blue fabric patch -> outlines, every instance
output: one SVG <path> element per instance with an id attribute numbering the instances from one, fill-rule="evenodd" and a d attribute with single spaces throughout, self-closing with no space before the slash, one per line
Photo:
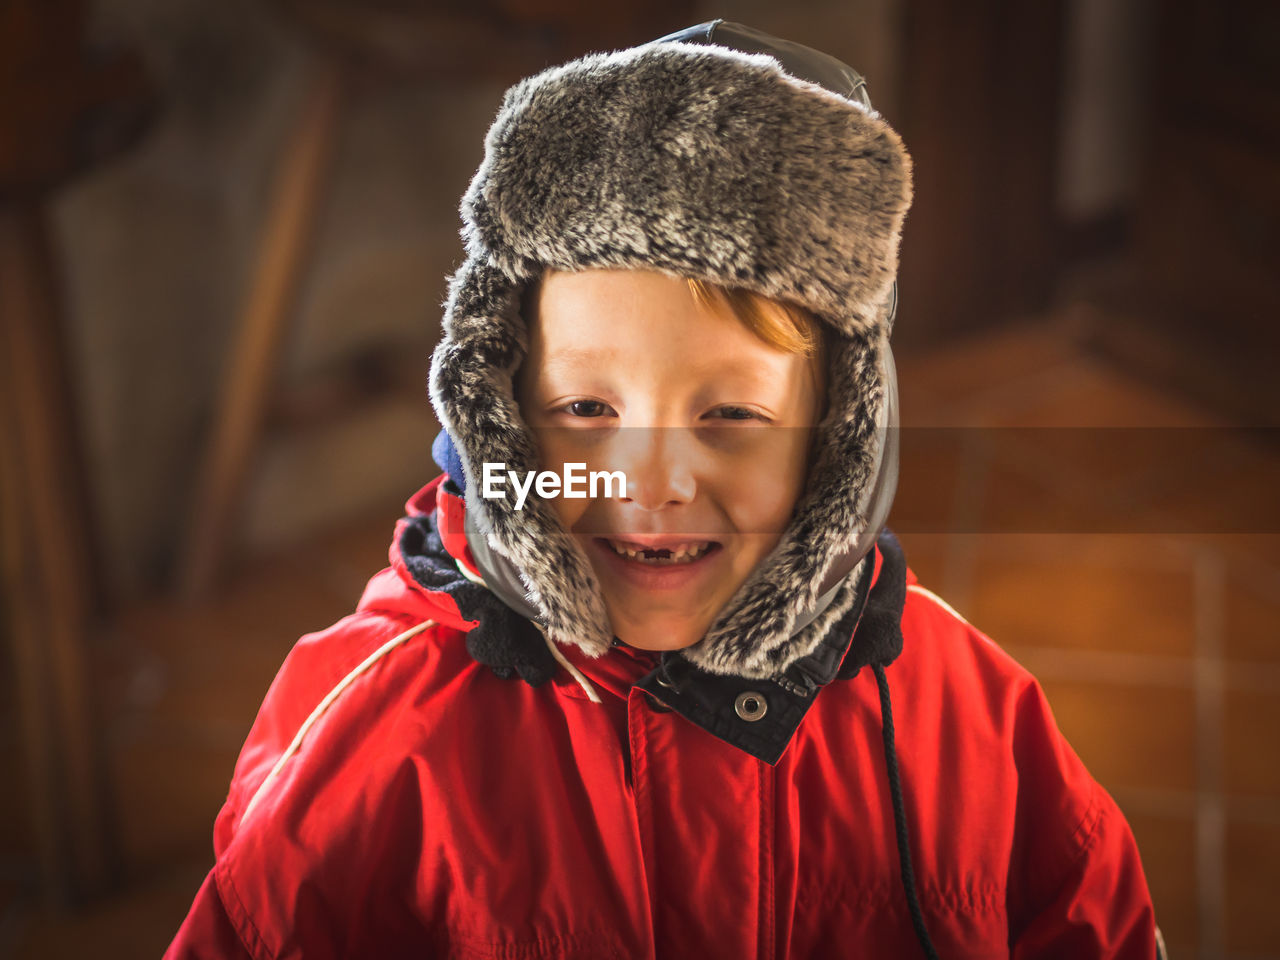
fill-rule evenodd
<path id="1" fill-rule="evenodd" d="M 459 495 L 465 498 L 465 476 L 461 459 L 454 442 L 446 430 L 442 429 L 433 442 L 432 447 L 432 455 L 435 462 L 450 478 L 459 491 Z"/>

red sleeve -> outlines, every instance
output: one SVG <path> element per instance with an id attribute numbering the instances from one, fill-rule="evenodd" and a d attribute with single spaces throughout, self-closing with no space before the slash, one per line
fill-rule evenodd
<path id="1" fill-rule="evenodd" d="M 200 888 L 186 918 L 164 956 L 164 960 L 252 960 L 252 956 L 245 947 L 236 932 L 225 909 L 212 870 Z"/>
<path id="2" fill-rule="evenodd" d="M 1098 786 L 1093 826 L 1080 856 L 1063 879 L 1055 896 L 1027 921 L 1011 948 L 1014 960 L 1025 958 L 1118 958 L 1122 960 L 1155 960 L 1157 953 L 1154 913 L 1137 847 L 1128 824 L 1110 796 Z"/>
<path id="3" fill-rule="evenodd" d="M 1112 798 L 1090 775 L 1058 729 L 1039 685 L 1032 684 L 1020 699 L 1015 744 L 1020 777 L 1014 856 L 1009 879 L 1011 956 L 1015 960 L 1034 958 L 1155 960 L 1157 953 L 1154 912 L 1137 846 L 1128 824 Z"/>

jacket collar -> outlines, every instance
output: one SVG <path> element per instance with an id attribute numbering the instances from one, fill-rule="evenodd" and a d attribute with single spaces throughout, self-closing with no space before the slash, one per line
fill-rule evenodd
<path id="1" fill-rule="evenodd" d="M 891 663 L 902 650 L 901 618 L 906 592 L 907 566 L 895 538 L 886 530 L 851 579 L 854 601 L 825 632 L 815 650 L 768 680 L 709 673 L 673 650 L 659 655 L 624 648 L 611 650 L 599 662 L 574 649 L 562 649 L 560 658 L 607 687 L 627 683 L 650 694 L 660 709 L 673 711 L 721 739 L 766 762 L 777 763 L 821 689 L 832 681 L 853 677 L 866 665 Z M 536 687 L 565 670 L 533 623 L 503 603 L 483 584 L 465 535 L 463 499 L 449 492 L 441 477 L 429 484 L 408 505 L 409 514 L 400 522 L 391 552 L 393 565 L 416 586 L 455 604 L 459 628 L 467 631 L 467 648 L 473 657 L 504 678 L 518 676 Z"/>
<path id="2" fill-rule="evenodd" d="M 849 678 L 870 663 L 887 663 L 896 658 L 902 647 L 900 622 L 905 589 L 895 591 L 893 581 L 903 581 L 906 566 L 891 534 L 883 534 L 877 548 L 861 562 L 853 605 L 825 633 L 814 651 L 794 662 L 786 671 L 766 680 L 707 673 L 675 651 L 662 654 L 655 669 L 635 683 L 656 700 L 721 739 L 770 764 L 778 762 L 822 688 L 838 678 Z"/>

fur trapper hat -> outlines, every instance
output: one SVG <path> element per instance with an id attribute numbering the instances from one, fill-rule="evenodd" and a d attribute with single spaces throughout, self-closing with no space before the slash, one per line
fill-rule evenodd
<path id="1" fill-rule="evenodd" d="M 703 639 L 681 653 L 710 673 L 770 678 L 813 650 L 854 601 L 851 567 L 868 550 L 887 509 L 883 475 L 893 384 L 888 342 L 901 228 L 911 197 L 909 159 L 896 132 L 863 104 L 786 73 L 775 59 L 718 46 L 661 41 L 618 52 L 588 56 L 524 80 L 510 89 L 486 138 L 484 158 L 462 202 L 467 259 L 451 280 L 442 340 L 432 357 L 430 391 L 435 410 L 462 457 L 467 508 L 492 551 L 513 566 L 547 636 L 598 657 L 614 642 L 602 595 L 586 553 L 565 530 L 550 504 L 531 496 L 519 512 L 509 499 L 482 499 L 476 486 L 485 462 L 503 462 L 518 472 L 539 470 L 537 443 L 514 399 L 513 376 L 525 357 L 529 337 L 520 310 L 522 293 L 548 269 L 639 268 L 741 288 L 807 307 L 831 328 L 828 411 L 820 426 L 808 483 L 780 540 L 727 603 Z"/>

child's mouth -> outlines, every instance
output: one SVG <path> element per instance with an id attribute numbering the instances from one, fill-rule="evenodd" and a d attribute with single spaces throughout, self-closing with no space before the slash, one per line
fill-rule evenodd
<path id="1" fill-rule="evenodd" d="M 720 546 L 717 541 L 694 540 L 666 545 L 661 547 L 648 546 L 623 539 L 601 538 L 618 556 L 646 565 L 657 566 L 679 565 L 691 563 Z"/>
<path id="2" fill-rule="evenodd" d="M 705 588 L 721 569 L 725 547 L 721 542 L 676 535 L 635 534 L 631 537 L 592 537 L 592 546 L 599 556 L 599 571 L 616 584 L 643 591 L 676 591 Z"/>

